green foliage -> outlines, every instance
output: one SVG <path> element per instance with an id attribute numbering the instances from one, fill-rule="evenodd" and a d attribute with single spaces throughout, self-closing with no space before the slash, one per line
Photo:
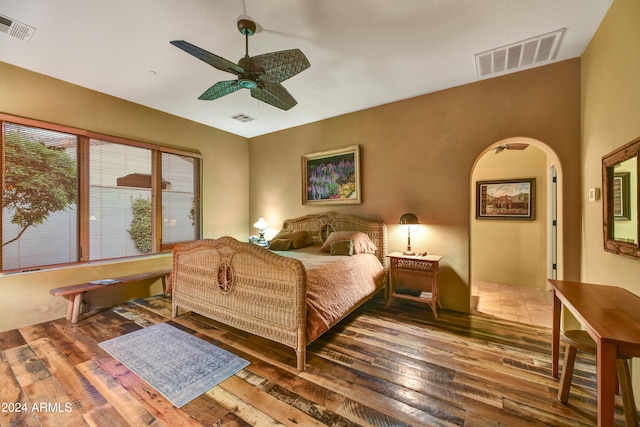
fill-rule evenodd
<path id="1" fill-rule="evenodd" d="M 131 222 L 131 227 L 128 231 L 137 249 L 143 253 L 149 253 L 152 249 L 152 238 L 151 215 L 151 200 L 138 197 L 132 201 L 133 218 Z"/>
<path id="2" fill-rule="evenodd" d="M 11 222 L 22 228 L 16 237 L 3 243 L 4 246 L 19 239 L 28 227 L 40 225 L 47 220 L 52 212 L 63 211 L 76 203 L 77 191 L 77 176 L 75 160 L 69 157 L 64 151 L 53 148 L 49 148 L 38 142 L 26 140 L 19 140 L 17 135 L 8 132 L 6 139 L 6 149 L 5 154 L 6 164 L 5 186 L 3 190 L 3 207 L 8 209 L 14 213 Z"/>
<path id="3" fill-rule="evenodd" d="M 190 211 L 188 215 L 189 220 L 191 221 L 191 225 L 194 226 L 195 226 L 195 199 L 192 198 L 191 203 L 191 207 Z"/>

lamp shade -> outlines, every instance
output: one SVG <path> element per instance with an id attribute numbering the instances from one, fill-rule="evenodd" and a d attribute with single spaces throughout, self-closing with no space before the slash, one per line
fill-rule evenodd
<path id="1" fill-rule="evenodd" d="M 258 229 L 266 229 L 270 226 L 269 225 L 262 217 L 255 223 L 254 222 L 254 227 Z"/>
<path id="2" fill-rule="evenodd" d="M 419 221 L 416 215 L 412 213 L 406 213 L 401 216 L 400 220 L 400 224 L 408 225 L 419 224 Z"/>

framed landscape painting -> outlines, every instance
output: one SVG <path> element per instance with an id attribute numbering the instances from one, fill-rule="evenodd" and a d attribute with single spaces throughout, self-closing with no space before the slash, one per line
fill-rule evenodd
<path id="1" fill-rule="evenodd" d="M 476 219 L 482 219 L 530 220 L 535 220 L 536 181 L 534 177 L 525 179 L 498 180 L 488 181 L 477 181 L 476 186 Z"/>
<path id="2" fill-rule="evenodd" d="M 359 146 L 355 145 L 339 149 L 303 155 L 302 160 L 302 196 L 303 204 L 309 205 L 334 204 L 361 204 L 360 177 Z"/>

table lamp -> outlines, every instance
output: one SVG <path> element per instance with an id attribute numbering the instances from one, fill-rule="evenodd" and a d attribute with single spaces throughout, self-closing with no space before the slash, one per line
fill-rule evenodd
<path id="1" fill-rule="evenodd" d="M 410 234 L 411 225 L 415 225 L 419 224 L 418 218 L 415 214 L 411 213 L 404 213 L 400 219 L 400 225 L 407 225 L 407 235 L 408 233 L 407 242 L 407 250 L 402 253 L 405 255 L 415 255 L 411 248 L 411 239 Z"/>
<path id="2" fill-rule="evenodd" d="M 259 228 L 259 237 L 256 241 L 255 244 L 259 245 L 260 246 L 268 246 L 268 243 L 264 237 L 265 231 L 269 228 L 269 224 L 261 217 L 254 225 L 258 230 Z"/>

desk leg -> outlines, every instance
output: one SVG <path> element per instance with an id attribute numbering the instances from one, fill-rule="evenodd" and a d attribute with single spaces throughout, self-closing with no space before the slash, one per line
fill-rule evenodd
<path id="1" fill-rule="evenodd" d="M 597 425 L 601 427 L 606 426 L 613 426 L 614 418 L 614 410 L 615 394 L 617 390 L 617 383 L 616 379 L 617 372 L 616 368 L 617 358 L 617 346 L 610 343 L 602 342 L 598 339 L 597 344 L 597 409 Z"/>
<path id="2" fill-rule="evenodd" d="M 559 367 L 560 333 L 560 323 L 562 304 L 560 300 L 556 295 L 555 289 L 553 292 L 553 313 L 552 336 L 552 374 L 553 378 L 559 378 Z"/>

